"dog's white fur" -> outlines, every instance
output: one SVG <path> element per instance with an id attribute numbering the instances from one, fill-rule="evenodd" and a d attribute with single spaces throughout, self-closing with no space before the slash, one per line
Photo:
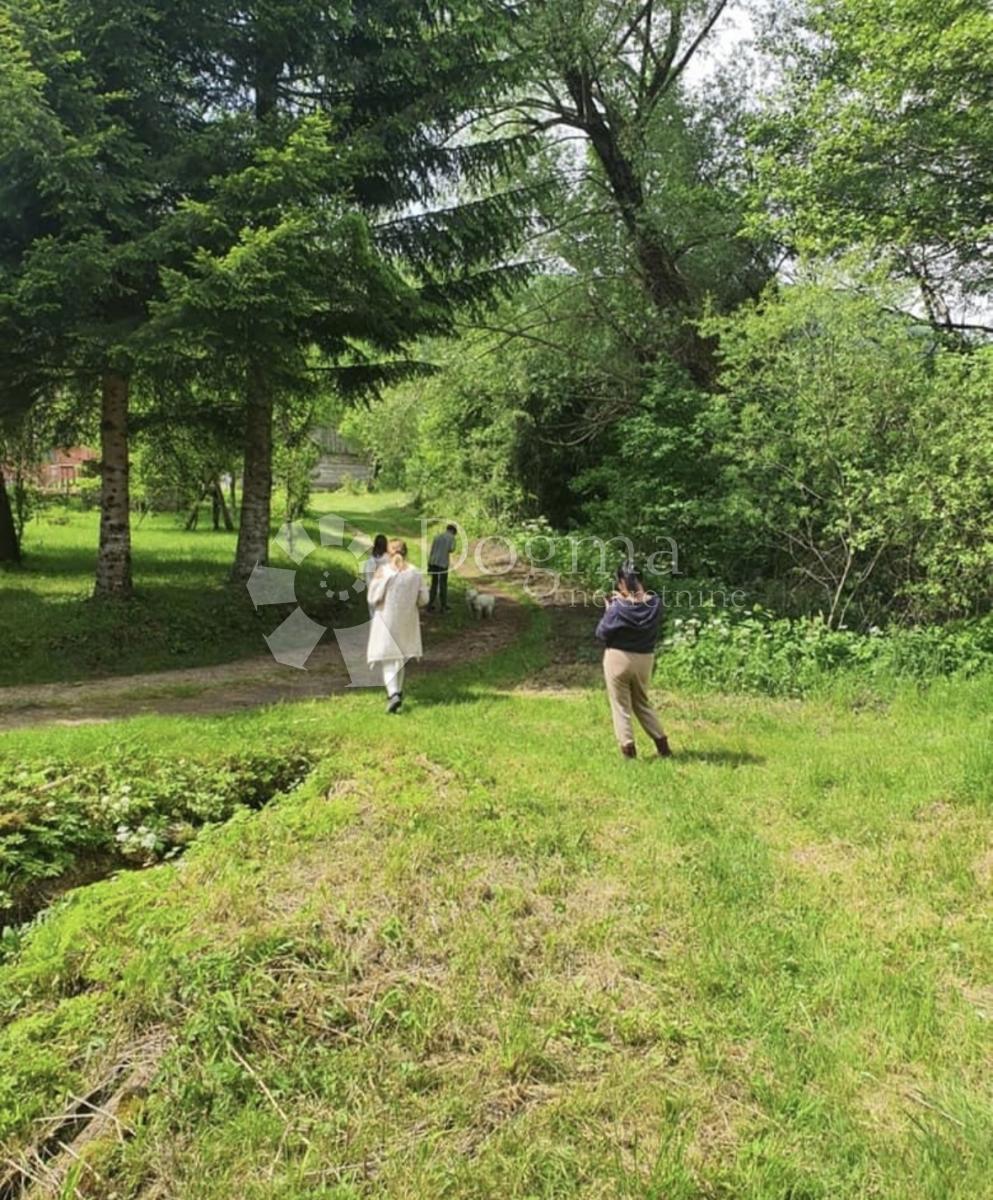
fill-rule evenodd
<path id="1" fill-rule="evenodd" d="M 496 599 L 495 595 L 480 593 L 476 588 L 469 588 L 466 592 L 466 603 L 469 610 L 475 615 L 477 619 L 490 618 L 494 616 Z"/>

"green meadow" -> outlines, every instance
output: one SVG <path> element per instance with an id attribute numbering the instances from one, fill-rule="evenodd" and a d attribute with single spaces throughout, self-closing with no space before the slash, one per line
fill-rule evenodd
<path id="1" fill-rule="evenodd" d="M 76 681 L 173 668 L 208 666 L 266 652 L 262 636 L 274 627 L 273 612 L 286 617 L 292 605 L 256 611 L 245 586 L 227 582 L 237 534 L 209 529 L 209 507 L 204 505 L 197 531 L 185 532 L 182 517 L 168 511 L 136 518 L 133 529 L 135 598 L 126 605 L 93 603 L 92 595 L 100 514 L 57 505 L 45 507 L 26 528 L 23 565 L 15 571 L 0 572 L 0 591 L 7 653 L 0 662 L 0 685 Z M 410 535 L 412 559 L 418 562 L 420 529 L 402 506 L 403 495 L 386 493 L 375 496 L 319 494 L 301 523 L 317 547 L 298 565 L 278 547 L 273 547 L 272 566 L 297 570 L 297 598 L 316 621 L 348 623 L 365 602 L 359 597 L 343 602 L 326 594 L 324 574 L 332 591 L 350 587 L 356 562 L 344 547 L 320 546 L 319 518 L 330 511 L 346 519 L 351 527 L 375 534 L 381 521 L 385 532 Z"/>
<path id="2" fill-rule="evenodd" d="M 184 853 L 71 888 L 4 939 L 0 979 L 0 1134 L 5 1170 L 24 1159 L 80 1100 L 115 1114 L 60 1167 L 60 1195 L 208 1200 L 585 1197 L 940 1200 L 993 1196 L 993 940 L 989 931 L 993 878 L 993 686 L 988 678 L 901 690 L 875 704 L 767 699 L 671 689 L 661 657 L 655 687 L 677 757 L 621 761 L 614 747 L 595 657 L 574 647 L 564 682 L 555 613 L 532 608 L 523 635 L 482 662 L 412 677 L 402 716 L 387 717 L 380 692 L 351 692 L 227 716 L 163 717 L 14 730 L 0 736 L 5 870 L 33 832 L 23 804 L 69 774 L 78 793 L 95 781 L 118 804 L 121 779 L 143 795 L 143 821 L 177 801 L 169 782 L 197 763 L 229 802 L 212 811 L 207 795 Z M 137 579 L 153 581 L 160 546 L 205 574 L 211 538 L 152 529 L 137 534 Z M 251 795 L 237 788 L 237 762 L 269 763 L 272 786 Z M 341 498 L 368 527 L 403 521 L 366 498 Z"/>
<path id="3" fill-rule="evenodd" d="M 0 1200 L 993 1200 L 993 4 L 988 0 L 251 0 L 0 0 Z M 416 615 L 417 583 L 394 544 L 369 594 L 361 561 L 373 536 L 403 537 L 418 568 L 449 521 L 459 528 L 448 603 Z M 618 744 L 595 629 L 603 621 Z M 629 743 L 629 706 L 656 734 Z"/>

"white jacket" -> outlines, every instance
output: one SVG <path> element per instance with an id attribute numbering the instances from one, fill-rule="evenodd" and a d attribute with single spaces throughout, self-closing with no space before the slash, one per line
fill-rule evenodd
<path id="1" fill-rule="evenodd" d="M 368 589 L 374 576 L 379 568 L 389 563 L 389 556 L 385 553 L 378 556 L 369 555 L 362 564 L 363 576 L 366 587 Z"/>
<path id="2" fill-rule="evenodd" d="M 369 664 L 387 661 L 402 661 L 421 657 L 423 652 L 418 607 L 428 603 L 428 592 L 420 571 L 410 565 L 401 572 L 386 564 L 374 576 L 368 591 L 368 601 L 374 611 L 369 636 L 367 659 Z"/>

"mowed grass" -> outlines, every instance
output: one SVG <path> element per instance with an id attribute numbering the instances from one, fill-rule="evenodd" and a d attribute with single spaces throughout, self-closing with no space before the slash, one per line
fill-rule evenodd
<path id="1" fill-rule="evenodd" d="M 993 754 L 990 680 L 900 695 L 886 709 L 660 693 L 677 759 L 620 761 L 593 666 L 567 690 L 543 691 L 544 613 L 520 643 L 487 663 L 449 676 L 411 677 L 405 714 L 387 718 L 378 695 L 360 693 L 224 719 L 146 718 L 91 728 L 17 732 L 0 738 L 0 755 L 90 758 L 127 737 L 155 747 L 255 744 L 265 738 L 303 739 L 319 761 L 299 789 L 202 836 L 184 860 L 79 888 L 27 934 L 0 972 L 0 1129 L 3 1157 L 15 1159 L 64 1107 L 145 1046 L 164 1050 L 151 1083 L 88 1148 L 74 1178 L 78 1196 L 200 1199 L 650 1197 L 960 1199 L 993 1196 L 993 938 L 989 935 L 993 849 Z"/>
<path id="2" fill-rule="evenodd" d="M 133 519 L 134 599 L 127 603 L 96 603 L 92 598 L 99 520 L 97 512 L 70 511 L 60 504 L 43 510 L 26 528 L 24 566 L 0 571 L 0 614 L 3 620 L 6 653 L 0 661 L 0 685 L 80 680 L 185 667 L 201 667 L 267 653 L 264 639 L 294 607 L 288 604 L 255 610 L 246 587 L 227 582 L 238 536 L 232 532 L 214 532 L 203 513 L 199 530 L 185 532 L 182 515 L 166 513 Z M 297 567 L 297 599 L 312 618 L 330 625 L 364 619 L 364 598 L 356 594 L 347 604 L 326 595 L 324 571 L 332 591 L 349 589 L 358 565 L 345 548 L 319 546 L 318 517 L 346 506 L 348 519 L 375 531 L 376 522 L 403 515 L 401 495 L 347 496 L 341 493 L 318 493 L 313 496 L 310 514 L 301 522 L 317 546 Z M 280 548 L 272 545 L 270 565 L 285 569 L 297 566 Z M 273 536 L 282 522 L 273 524 Z"/>

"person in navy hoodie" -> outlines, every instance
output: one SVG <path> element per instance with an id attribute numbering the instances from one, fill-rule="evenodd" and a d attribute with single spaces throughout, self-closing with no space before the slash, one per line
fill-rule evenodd
<path id="1" fill-rule="evenodd" d="M 623 755 L 628 758 L 636 758 L 633 717 L 637 719 L 654 743 L 659 757 L 669 757 L 672 753 L 656 712 L 649 699 L 648 690 L 653 670 L 655 649 L 661 624 L 661 601 L 657 594 L 647 592 L 632 563 L 623 563 L 617 568 L 615 590 L 596 629 L 596 638 L 605 644 L 603 668 L 612 715 L 614 731 Z"/>

